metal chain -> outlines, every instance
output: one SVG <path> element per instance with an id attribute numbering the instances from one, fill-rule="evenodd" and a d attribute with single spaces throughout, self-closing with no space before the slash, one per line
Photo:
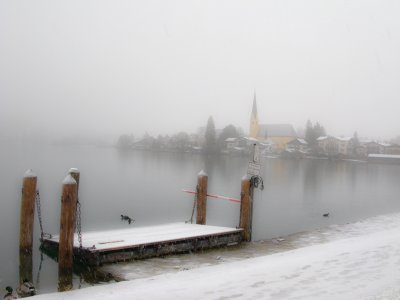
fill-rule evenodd
<path id="1" fill-rule="evenodd" d="M 251 177 L 251 186 L 252 186 L 256 188 L 260 187 L 258 186 L 260 185 L 261 192 L 264 188 L 264 184 L 263 180 L 261 176 L 256 175 Z"/>
<path id="2" fill-rule="evenodd" d="M 40 194 L 38 189 L 36 192 L 36 202 L 38 218 L 39 222 L 41 235 L 40 234 L 40 239 L 42 242 L 44 235 L 42 219 L 41 208 Z"/>
<path id="3" fill-rule="evenodd" d="M 82 249 L 82 239 L 81 222 L 81 205 L 79 199 L 80 198 L 78 198 L 76 210 L 76 214 L 77 218 L 76 219 L 76 231 L 78 235 L 79 249 Z"/>

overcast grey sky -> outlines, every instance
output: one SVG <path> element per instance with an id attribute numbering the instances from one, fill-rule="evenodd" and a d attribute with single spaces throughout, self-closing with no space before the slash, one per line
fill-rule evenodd
<path id="1" fill-rule="evenodd" d="M 193 1 L 130 1 L 103 0 L 83 1 L 36 1 L 0 0 L 0 135 L 38 133 L 72 135 L 80 131 L 84 134 L 104 135 L 118 135 L 123 132 L 141 135 L 146 131 L 151 134 L 170 134 L 182 130 L 192 132 L 204 125 L 211 114 L 218 129 L 231 123 L 243 127 L 247 133 L 254 89 L 257 93 L 260 123 L 292 123 L 296 128 L 303 127 L 307 119 L 321 122 L 332 135 L 351 135 L 357 130 L 360 136 L 389 138 L 400 134 L 400 0 L 335 0 Z"/>

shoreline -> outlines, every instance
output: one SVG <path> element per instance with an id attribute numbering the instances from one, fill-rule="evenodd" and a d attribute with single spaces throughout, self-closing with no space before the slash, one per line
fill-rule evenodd
<path id="1" fill-rule="evenodd" d="M 35 296 L 39 299 L 117 299 L 123 297 L 141 299 L 185 298 L 205 299 L 238 295 L 243 299 L 254 298 L 255 293 L 260 297 L 266 299 L 327 299 L 349 298 L 358 299 L 373 299 L 385 293 L 400 295 L 394 289 L 394 280 L 400 277 L 400 242 L 400 212 L 369 218 L 358 222 L 340 225 L 333 225 L 313 231 L 295 234 L 284 238 L 249 243 L 243 247 L 211 251 L 206 253 L 181 255 L 173 257 L 161 258 L 128 264 L 121 268 L 121 264 L 112 266 L 124 271 L 126 281 L 93 287 L 62 293 L 47 294 Z M 163 264 L 173 269 L 162 268 Z M 145 270 L 151 270 L 145 277 Z"/>

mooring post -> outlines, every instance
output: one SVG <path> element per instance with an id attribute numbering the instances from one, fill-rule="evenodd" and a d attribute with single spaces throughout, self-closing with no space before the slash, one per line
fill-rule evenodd
<path id="1" fill-rule="evenodd" d="M 19 258 L 19 264 L 20 280 L 21 282 L 25 279 L 32 281 L 32 255 L 33 237 L 34 221 L 35 205 L 36 195 L 37 177 L 30 169 L 25 172 L 23 180 L 22 196 L 21 201 L 20 224 L 20 235 Z"/>
<path id="2" fill-rule="evenodd" d="M 58 255 L 59 271 L 59 291 L 64 291 L 72 289 L 73 254 L 74 234 L 76 216 L 77 194 L 77 182 L 69 173 L 63 182 L 60 224 L 59 251 Z"/>
<path id="3" fill-rule="evenodd" d="M 80 175 L 80 171 L 76 168 L 71 168 L 68 173 L 74 178 L 77 184 L 77 192 L 79 195 L 79 189 Z"/>
<path id="4" fill-rule="evenodd" d="M 206 224 L 206 220 L 207 198 L 207 194 L 208 176 L 202 169 L 198 175 L 197 194 L 197 212 L 196 223 L 199 224 L 204 225 Z"/>
<path id="5" fill-rule="evenodd" d="M 251 178 L 247 175 L 242 178 L 241 185 L 241 197 L 240 214 L 240 218 L 239 227 L 243 229 L 243 240 L 247 242 L 251 242 L 252 232 L 252 208 L 253 202 L 252 204 L 251 182 Z"/>

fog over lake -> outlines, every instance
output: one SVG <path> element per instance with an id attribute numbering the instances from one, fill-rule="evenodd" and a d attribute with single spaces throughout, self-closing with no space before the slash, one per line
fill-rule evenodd
<path id="1" fill-rule="evenodd" d="M 23 175 L 28 165 L 37 174 L 45 233 L 59 233 L 59 226 L 62 181 L 70 167 L 79 167 L 81 172 L 80 189 L 80 200 L 82 204 L 82 231 L 103 230 L 186 221 L 190 218 L 194 196 L 181 192 L 182 189 L 195 189 L 198 171 L 205 169 L 209 176 L 208 192 L 240 199 L 240 184 L 242 176 L 246 173 L 248 158 L 223 156 L 209 159 L 199 154 L 159 153 L 136 151 L 122 153 L 113 148 L 100 148 L 89 146 L 62 146 L 19 143 L 1 144 L 0 151 L 2 162 L 3 178 L 0 182 L 0 195 L 3 205 L 0 218 L 0 238 L 5 242 L 1 244 L 0 278 L 4 284 L 12 284 L 18 280 L 18 242 L 20 201 Z M 384 213 L 399 211 L 400 203 L 396 196 L 400 191 L 397 179 L 400 174 L 400 165 L 384 165 L 345 161 L 334 161 L 314 159 L 291 160 L 264 158 L 262 162 L 262 175 L 265 185 L 265 190 L 255 192 L 253 240 L 267 239 L 318 228 L 332 224 L 341 224 Z M 239 225 L 239 204 L 220 199 L 209 198 L 207 206 L 207 224 L 234 227 Z M 38 288 L 44 291 L 57 290 L 57 264 L 45 255 Z M 37 217 L 35 223 L 34 275 L 35 281 L 40 262 L 40 255 L 38 251 L 39 228 Z M 120 221 L 120 214 L 128 214 L 136 220 L 132 226 Z M 326 212 L 330 212 L 329 219 L 322 216 Z"/>
<path id="2" fill-rule="evenodd" d="M 292 129 L 295 137 L 305 138 L 307 119 L 327 135 L 344 140 L 357 136 L 357 141 L 373 141 L 378 148 L 394 144 L 392 151 L 400 151 L 400 5 L 398 0 L 311 0 L 197 1 L 189 0 L 109 1 L 105 0 L 37 1 L 0 1 L 0 168 L 4 174 L 0 177 L 0 253 L 0 287 L 16 286 L 18 279 L 18 250 L 22 179 L 26 170 L 31 169 L 37 174 L 44 230 L 50 233 L 58 233 L 60 228 L 61 184 L 70 168 L 75 167 L 81 171 L 79 198 L 82 204 L 82 231 L 101 230 L 187 221 L 191 215 L 194 198 L 181 189 L 195 190 L 198 172 L 205 170 L 209 176 L 208 192 L 240 199 L 240 183 L 247 170 L 249 157 L 242 155 L 200 155 L 207 120 L 212 120 L 218 134 L 231 123 L 244 139 L 248 138 L 253 99 L 258 99 L 253 120 L 262 124 L 283 124 Z M 261 174 L 266 189 L 254 191 L 253 241 L 269 239 L 330 225 L 357 221 L 370 216 L 400 211 L 399 165 L 366 163 L 368 151 L 365 145 L 361 162 L 350 149 L 346 160 L 305 158 L 306 150 L 296 159 L 284 159 L 262 153 Z M 56 291 L 57 287 L 57 263 L 39 252 L 39 221 L 36 215 L 33 260 L 34 282 L 40 292 Z M 234 227 L 239 225 L 239 204 L 210 198 L 207 205 L 207 224 Z M 132 144 L 148 136 L 147 141 L 164 141 L 168 147 L 179 133 L 191 144 L 193 135 L 197 138 L 195 147 L 178 151 L 160 147 L 151 151 L 134 150 Z M 128 143 L 125 151 L 115 148 L 122 135 Z M 121 213 L 136 219 L 132 225 L 121 221 Z M 74 274 L 74 288 L 88 284 Z"/>

